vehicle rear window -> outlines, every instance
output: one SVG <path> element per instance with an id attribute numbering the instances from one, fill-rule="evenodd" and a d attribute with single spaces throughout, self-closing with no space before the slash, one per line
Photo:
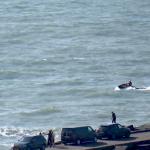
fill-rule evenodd
<path id="1" fill-rule="evenodd" d="M 64 132 L 64 134 L 62 135 L 67 136 L 71 136 L 72 134 L 72 132 Z"/>

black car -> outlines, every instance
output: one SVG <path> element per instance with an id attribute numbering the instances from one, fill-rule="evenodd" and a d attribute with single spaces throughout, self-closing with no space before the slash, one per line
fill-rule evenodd
<path id="1" fill-rule="evenodd" d="M 37 136 L 26 136 L 21 139 L 16 143 L 14 145 L 12 149 L 15 150 L 37 150 L 35 149 L 45 150 L 46 144 L 46 138 L 45 140 L 44 136 L 40 135 L 35 135 Z"/>
<path id="2" fill-rule="evenodd" d="M 93 142 L 97 142 L 97 139 L 95 131 L 91 128 L 93 127 L 87 126 L 83 126 L 83 127 L 67 128 L 63 128 L 61 132 L 61 142 L 64 144 L 68 144 L 68 143 L 80 145 L 82 143 Z"/>
<path id="3" fill-rule="evenodd" d="M 111 124 L 109 125 L 104 125 L 100 126 L 96 131 L 97 137 L 99 139 L 105 138 L 114 139 L 124 138 L 122 137 L 128 138 L 130 135 L 130 129 L 123 126 L 119 124 Z"/>

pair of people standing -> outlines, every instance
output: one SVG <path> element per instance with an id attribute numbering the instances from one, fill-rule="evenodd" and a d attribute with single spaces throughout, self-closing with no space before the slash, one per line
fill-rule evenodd
<path id="1" fill-rule="evenodd" d="M 47 146 L 52 147 L 54 146 L 55 142 L 55 137 L 52 129 L 51 129 L 47 132 L 49 133 L 43 133 L 45 132 L 41 133 L 40 131 L 40 135 L 43 135 L 41 134 L 46 135 L 48 136 L 47 141 Z"/>

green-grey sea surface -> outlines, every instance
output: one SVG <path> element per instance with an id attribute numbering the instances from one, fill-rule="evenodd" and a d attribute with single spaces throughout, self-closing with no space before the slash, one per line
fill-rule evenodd
<path id="1" fill-rule="evenodd" d="M 24 0 L 1 0 L 0 3 L 0 150 L 7 150 L 20 138 L 25 135 L 31 135 L 46 131 L 51 128 L 55 130 L 56 140 L 60 138 L 60 132 L 62 127 L 90 125 L 95 129 L 100 125 L 111 123 L 111 112 L 114 111 L 117 116 L 117 122 L 126 125 L 134 124 L 139 125 L 150 122 L 150 90 L 134 90 L 114 91 L 115 87 L 120 84 L 132 80 L 135 87 L 145 87 L 149 88 L 150 84 L 150 0 L 114 0 Z"/>

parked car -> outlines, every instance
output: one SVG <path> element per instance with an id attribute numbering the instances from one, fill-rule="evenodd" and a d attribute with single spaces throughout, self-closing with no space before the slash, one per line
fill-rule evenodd
<path id="1" fill-rule="evenodd" d="M 114 139 L 124 138 L 122 137 L 128 138 L 130 137 L 130 133 L 131 133 L 129 128 L 123 126 L 119 124 L 111 124 L 109 125 L 104 125 L 100 126 L 96 131 L 97 137 L 99 139 L 105 138 Z"/>
<path id="2" fill-rule="evenodd" d="M 61 132 L 61 142 L 64 144 L 68 144 L 68 143 L 80 145 L 82 143 L 93 142 L 97 142 L 96 132 L 91 128 L 93 127 L 87 126 L 82 126 L 84 127 L 67 128 L 63 128 Z"/>
<path id="3" fill-rule="evenodd" d="M 40 135 L 35 135 L 37 136 L 26 136 L 22 138 L 16 143 L 14 145 L 12 149 L 15 150 L 34 150 L 32 149 L 37 150 L 35 149 L 45 150 L 46 144 L 46 138 L 45 140 L 44 136 Z"/>

